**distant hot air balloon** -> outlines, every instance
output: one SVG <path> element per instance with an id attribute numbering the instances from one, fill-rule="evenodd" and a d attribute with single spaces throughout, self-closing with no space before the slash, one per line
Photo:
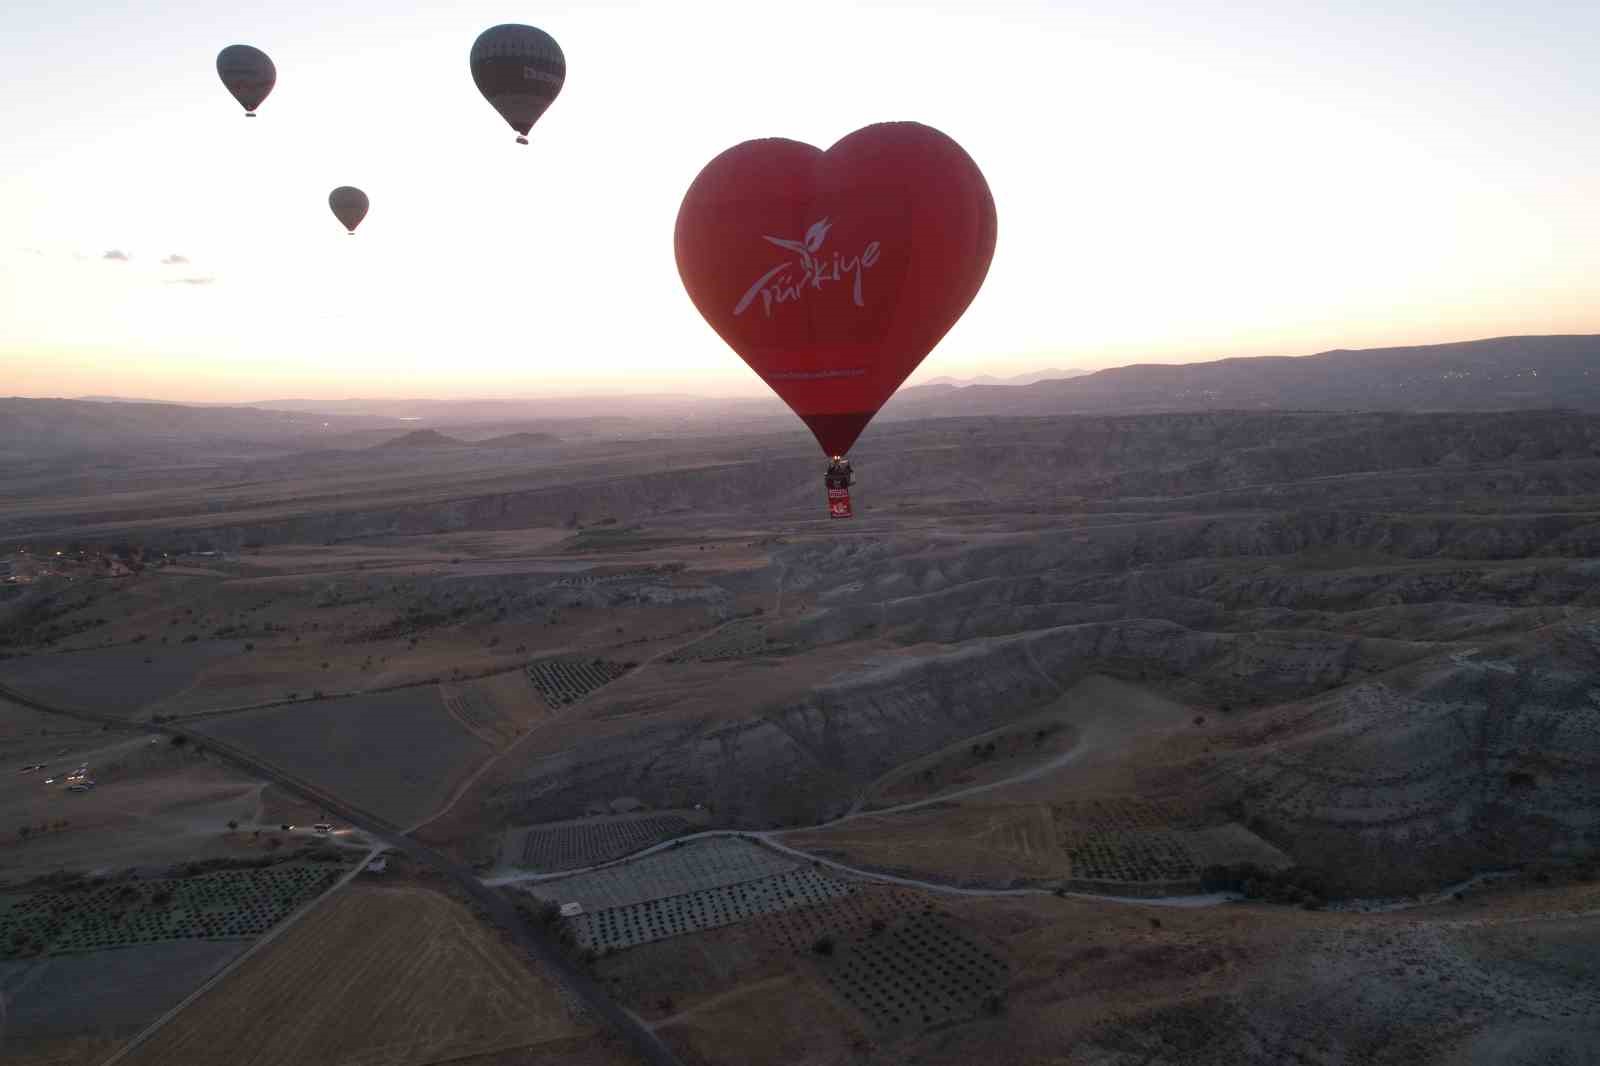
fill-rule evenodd
<path id="1" fill-rule="evenodd" d="M 369 202 L 367 195 L 358 188 L 346 186 L 335 188 L 329 195 L 329 205 L 333 213 L 352 235 L 368 212 Z"/>
<path id="2" fill-rule="evenodd" d="M 472 76 L 481 93 L 518 134 L 517 143 L 527 144 L 526 135 L 560 92 L 565 78 L 566 68 L 563 53 L 554 39 L 537 28 L 515 24 L 502 24 L 484 31 L 475 41 L 470 54 Z"/>
<path id="3" fill-rule="evenodd" d="M 996 212 L 989 189 L 977 165 L 956 142 L 935 129 L 912 122 L 868 125 L 825 150 L 784 138 L 746 141 L 713 158 L 689 187 L 676 221 L 676 263 L 690 298 L 709 324 L 804 421 L 832 461 L 827 474 L 831 514 L 849 518 L 850 467 L 844 456 L 876 412 L 964 313 L 986 277 L 996 242 Z"/>
<path id="4" fill-rule="evenodd" d="M 226 88 L 244 108 L 247 117 L 255 117 L 255 112 L 275 86 L 276 73 L 274 63 L 264 52 L 251 46 L 237 44 L 226 47 L 218 54 L 216 62 L 217 71 Z"/>

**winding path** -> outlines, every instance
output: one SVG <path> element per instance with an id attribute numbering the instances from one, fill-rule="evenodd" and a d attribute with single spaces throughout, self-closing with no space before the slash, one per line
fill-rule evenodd
<path id="1" fill-rule="evenodd" d="M 1082 737 L 1071 749 L 1039 765 L 998 780 L 878 810 L 860 811 L 860 800 L 843 816 L 813 825 L 774 830 L 711 829 L 680 836 L 600 864 L 558 872 L 507 874 L 482 880 L 484 884 L 495 888 L 513 884 L 550 882 L 630 863 L 689 841 L 722 837 L 749 840 L 800 860 L 815 863 L 863 879 L 901 885 L 935 893 L 964 897 L 1057 896 L 1057 890 L 1038 887 L 1010 888 L 965 888 L 934 881 L 904 877 L 850 865 L 787 845 L 779 839 L 783 834 L 831 828 L 860 817 L 891 815 L 916 810 L 1046 776 L 1074 762 L 1089 750 Z M 1061 896 L 1115 904 L 1188 908 L 1214 906 L 1239 899 L 1235 893 L 1214 893 L 1159 897 L 1122 897 L 1094 893 L 1062 892 Z"/>

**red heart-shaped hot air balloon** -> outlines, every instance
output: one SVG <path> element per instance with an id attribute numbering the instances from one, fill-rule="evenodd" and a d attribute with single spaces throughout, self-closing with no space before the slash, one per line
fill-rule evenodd
<path id="1" fill-rule="evenodd" d="M 913 122 L 865 126 L 825 150 L 783 138 L 747 141 L 717 156 L 699 173 L 680 207 L 675 234 L 677 265 L 690 298 L 712 327 L 807 424 L 828 456 L 843 456 L 876 412 L 964 313 L 985 279 L 996 241 L 996 214 L 990 191 L 977 165 L 957 143 L 937 130 Z"/>

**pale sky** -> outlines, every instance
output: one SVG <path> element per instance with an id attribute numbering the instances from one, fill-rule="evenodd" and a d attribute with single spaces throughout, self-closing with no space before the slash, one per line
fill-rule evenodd
<path id="1" fill-rule="evenodd" d="M 671 241 L 677 206 L 701 165 L 749 137 L 786 136 L 824 146 L 873 121 L 915 119 L 959 140 L 984 171 L 996 200 L 1000 235 L 989 279 L 968 313 L 913 378 L 1189 360 L 1542 333 L 1600 331 L 1600 5 L 1545 1 L 1384 4 L 1048 2 L 562 2 L 426 4 L 288 0 L 255 5 L 14 0 L 0 8 L 0 60 L 8 84 L 0 129 L 0 395 L 116 394 L 219 402 L 283 397 L 532 395 L 583 388 L 754 393 L 762 385 L 704 324 L 678 282 Z M 502 21 L 533 23 L 558 39 L 568 59 L 567 84 L 524 148 L 472 85 L 466 55 L 481 29 Z M 251 121 L 216 79 L 214 55 L 229 43 L 252 43 L 274 57 L 279 85 Z M 364 188 L 373 205 L 356 238 L 348 238 L 326 208 L 327 191 L 344 183 Z"/>

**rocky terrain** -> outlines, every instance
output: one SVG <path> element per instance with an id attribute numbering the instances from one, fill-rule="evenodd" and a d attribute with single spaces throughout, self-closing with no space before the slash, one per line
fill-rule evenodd
<path id="1" fill-rule="evenodd" d="M 210 494 L 201 508 L 175 488 L 160 500 L 96 500 L 95 524 L 123 536 L 206 537 L 228 548 L 279 542 L 404 543 L 471 534 L 398 582 L 381 556 L 295 587 L 319 619 L 356 678 L 373 677 L 376 643 L 426 635 L 452 678 L 483 672 L 513 646 L 635 664 L 504 756 L 436 830 L 443 838 L 494 835 L 505 825 L 570 819 L 621 796 L 664 810 L 708 804 L 720 825 L 765 829 L 815 825 L 851 811 L 876 781 L 907 763 L 1050 710 L 1073 685 L 1098 675 L 1159 692 L 1192 710 L 1193 729 L 1128 755 L 1102 788 L 1149 796 L 1215 824 L 1243 824 L 1343 895 L 1416 891 L 1503 865 L 1590 857 L 1597 844 L 1600 708 L 1589 692 L 1600 644 L 1595 557 L 1600 556 L 1600 418 L 1557 410 L 1469 414 L 1206 413 L 905 423 L 877 429 L 858 453 L 860 518 L 848 526 L 819 518 L 815 461 L 792 435 L 733 439 L 681 449 L 575 446 L 555 465 L 519 474 L 493 468 L 487 493 L 458 475 L 458 448 L 406 450 L 412 487 L 403 502 L 377 477 L 366 494 L 329 491 L 278 504 L 281 518 L 246 520 L 275 483 L 253 483 L 237 506 Z M 288 584 L 241 582 L 254 600 L 236 622 L 195 636 L 250 634 L 283 645 L 296 610 L 258 598 Z M 541 562 L 493 546 L 494 529 L 547 528 Z M 78 525 L 90 516 L 60 499 L 43 513 Z M 24 595 L 35 618 L 49 583 Z"/>

